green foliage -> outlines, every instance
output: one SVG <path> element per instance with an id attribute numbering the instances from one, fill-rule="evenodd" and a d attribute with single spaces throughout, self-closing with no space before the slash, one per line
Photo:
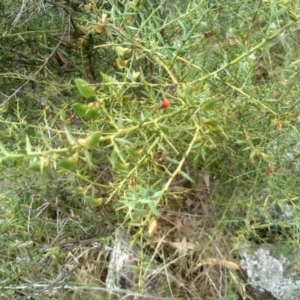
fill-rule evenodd
<path id="1" fill-rule="evenodd" d="M 121 1 L 113 0 L 82 2 L 72 1 L 34 1 L 28 2 L 6 0 L 0 6 L 0 86 L 2 101 L 0 105 L 0 172 L 1 180 L 0 209 L 3 215 L 0 226 L 4 261 L 1 280 L 3 297 L 11 295 L 9 286 L 23 286 L 26 295 L 48 296 L 49 281 L 66 272 L 63 266 L 67 259 L 57 246 L 67 239 L 83 235 L 94 235 L 106 245 L 110 240 L 108 231 L 120 226 L 135 236 L 135 241 L 156 256 L 158 251 L 151 249 L 149 241 L 166 238 L 168 246 L 162 256 L 176 263 L 177 276 L 188 286 L 179 288 L 176 297 L 196 298 L 190 275 L 198 270 L 187 270 L 188 266 L 213 256 L 230 259 L 234 244 L 249 241 L 298 243 L 298 172 L 299 98 L 298 41 L 299 1 L 221 1 Z M 188 257 L 168 248 L 176 240 L 181 240 L 191 236 L 191 243 L 204 245 L 197 253 L 198 261 L 189 262 Z M 246 292 L 236 282 L 235 275 L 230 275 L 220 294 L 235 299 Z M 92 283 L 82 274 L 69 273 L 69 280 L 103 286 L 104 267 L 100 265 Z M 215 179 L 204 202 L 200 195 L 200 172 Z M 184 228 L 183 214 L 206 215 L 210 222 L 202 220 Z M 44 289 L 24 287 L 24 282 L 44 282 Z M 196 296 L 212 300 L 211 286 Z M 154 239 L 148 232 L 148 226 L 163 233 Z M 203 227 L 207 232 L 209 240 L 202 240 L 198 231 Z M 163 231 L 166 218 L 173 228 L 169 233 Z M 282 217 L 287 208 L 293 210 L 292 218 Z M 175 206 L 178 218 L 168 220 Z M 214 250 L 213 239 L 218 239 L 219 248 Z M 197 232 L 195 238 L 183 230 Z M 61 293 L 59 299 L 68 299 L 69 295 Z M 230 239 L 222 240 L 221 234 L 230 235 Z M 17 259 L 22 259 L 23 266 L 17 267 Z M 206 201 L 211 213 L 205 212 Z M 52 284 L 61 285 L 63 278 Z M 168 105 L 162 106 L 164 99 L 168 100 Z M 191 201 L 196 209 L 191 211 Z M 205 284 L 202 278 L 197 284 Z"/>
<path id="2" fill-rule="evenodd" d="M 83 97 L 88 98 L 92 97 L 95 93 L 95 87 L 91 87 L 88 83 L 88 82 L 82 79 L 75 79 L 75 82 L 76 86 L 80 93 Z"/>

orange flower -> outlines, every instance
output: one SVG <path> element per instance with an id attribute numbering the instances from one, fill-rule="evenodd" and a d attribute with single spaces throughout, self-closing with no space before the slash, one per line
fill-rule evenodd
<path id="1" fill-rule="evenodd" d="M 165 98 L 162 102 L 158 108 L 159 109 L 164 109 L 169 107 L 170 105 L 170 101 L 169 100 Z"/>

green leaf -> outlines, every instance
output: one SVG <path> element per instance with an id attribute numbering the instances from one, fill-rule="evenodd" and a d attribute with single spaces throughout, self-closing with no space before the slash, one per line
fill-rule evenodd
<path id="1" fill-rule="evenodd" d="M 158 126 L 162 129 L 169 129 L 171 128 L 167 125 L 162 123 L 158 123 Z"/>
<path id="2" fill-rule="evenodd" d="M 155 199 L 161 196 L 162 195 L 162 191 L 156 191 L 152 196 L 151 198 Z"/>
<path id="3" fill-rule="evenodd" d="M 152 213 L 157 216 L 160 216 L 160 214 L 155 206 L 154 202 L 152 201 L 150 201 L 147 203 Z"/>
<path id="4" fill-rule="evenodd" d="M 194 92 L 198 92 L 203 86 L 203 82 L 202 81 L 197 83 L 196 83 L 193 88 Z"/>
<path id="5" fill-rule="evenodd" d="M 212 99 L 211 99 L 204 101 L 201 105 L 201 109 L 204 111 L 210 110 L 217 104 L 218 100 L 219 99 L 214 98 Z"/>
<path id="6" fill-rule="evenodd" d="M 0 104 L 0 113 L 5 113 L 7 110 L 8 109 L 9 101 L 4 102 L 1 106 Z"/>
<path id="7" fill-rule="evenodd" d="M 123 126 L 123 121 L 124 121 L 122 112 L 119 112 L 119 114 L 117 124 L 119 128 L 122 128 Z"/>
<path id="8" fill-rule="evenodd" d="M 204 148 L 203 147 L 200 149 L 200 153 L 203 160 L 204 162 L 206 159 L 206 152 Z"/>
<path id="9" fill-rule="evenodd" d="M 31 152 L 32 148 L 32 146 L 30 142 L 29 138 L 26 134 L 26 149 L 27 153 Z"/>
<path id="10" fill-rule="evenodd" d="M 113 167 L 118 159 L 118 155 L 116 151 L 114 150 L 112 150 L 110 160 Z"/>
<path id="11" fill-rule="evenodd" d="M 125 61 L 120 58 L 117 58 L 116 61 L 117 65 L 119 69 L 124 69 L 126 65 Z"/>
<path id="12" fill-rule="evenodd" d="M 205 124 L 213 127 L 217 127 L 219 124 L 219 122 L 215 119 L 206 119 L 204 122 Z"/>
<path id="13" fill-rule="evenodd" d="M 46 158 L 42 158 L 39 160 L 34 162 L 29 165 L 28 170 L 44 173 L 44 172 L 48 172 L 50 168 L 50 163 L 48 159 Z"/>
<path id="14" fill-rule="evenodd" d="M 98 113 L 101 107 L 101 103 L 97 101 L 95 102 L 90 103 L 87 105 L 88 104 L 77 103 L 73 104 L 72 107 L 76 114 L 80 116 L 81 117 L 87 117 L 94 120 L 97 119 L 98 115 Z"/>
<path id="15" fill-rule="evenodd" d="M 86 149 L 85 148 L 84 154 L 86 161 L 90 169 L 92 168 L 92 158 L 90 152 Z"/>
<path id="16" fill-rule="evenodd" d="M 78 143 L 83 146 L 83 147 L 87 149 L 91 149 L 95 148 L 98 144 L 101 136 L 101 132 L 95 132 L 93 133 L 85 139 L 78 139 Z"/>
<path id="17" fill-rule="evenodd" d="M 86 13 L 90 13 L 91 8 L 90 5 L 86 4 L 88 5 L 84 5 L 84 9 Z"/>
<path id="18" fill-rule="evenodd" d="M 123 138 L 115 138 L 115 141 L 122 144 L 126 144 L 131 146 L 133 143 Z"/>
<path id="19" fill-rule="evenodd" d="M 29 165 L 28 170 L 39 172 L 41 172 L 41 166 L 39 161 L 37 162 L 35 162 Z"/>
<path id="20" fill-rule="evenodd" d="M 4 137 L 10 137 L 11 136 L 11 132 L 7 130 L 2 130 L 4 131 L 0 131 L 0 135 Z"/>
<path id="21" fill-rule="evenodd" d="M 116 46 L 115 49 L 116 53 L 121 57 L 128 57 L 129 53 L 130 55 L 131 49 L 122 47 L 123 46 Z"/>
<path id="22" fill-rule="evenodd" d="M 86 203 L 95 207 L 102 205 L 103 201 L 103 198 L 96 198 L 91 196 L 87 196 L 86 195 L 85 200 Z"/>
<path id="23" fill-rule="evenodd" d="M 95 107 L 91 107 L 87 109 L 86 113 L 86 117 L 90 118 L 90 119 L 94 120 L 98 118 L 98 114 L 99 108 Z"/>
<path id="24" fill-rule="evenodd" d="M 132 76 L 132 80 L 135 81 L 137 80 L 140 75 L 140 72 L 137 72 L 133 71 Z"/>
<path id="25" fill-rule="evenodd" d="M 87 109 L 88 111 L 88 105 L 79 103 L 74 103 L 72 106 L 72 108 L 77 115 L 81 117 L 85 117 L 86 115 Z"/>
<path id="26" fill-rule="evenodd" d="M 193 92 L 194 90 L 192 86 L 188 84 L 188 85 L 185 86 L 184 91 L 185 92 L 183 92 L 185 96 L 190 96 Z"/>
<path id="27" fill-rule="evenodd" d="M 88 82 L 82 79 L 74 79 L 76 86 L 80 93 L 83 97 L 88 98 L 94 96 L 95 94 L 96 87 L 91 86 Z"/>
<path id="28" fill-rule="evenodd" d="M 189 181 L 193 183 L 194 183 L 194 180 L 186 173 L 182 171 L 181 172 L 182 177 L 183 177 Z"/>
<path id="29" fill-rule="evenodd" d="M 131 159 L 136 160 L 138 160 L 140 158 L 141 154 L 141 152 L 139 151 L 134 150 L 136 149 L 129 148 L 131 149 L 127 149 L 127 152 Z"/>
<path id="30" fill-rule="evenodd" d="M 187 37 L 187 33 L 189 28 L 187 24 L 184 22 L 180 20 L 178 20 L 179 25 L 182 27 L 182 38 L 184 41 Z"/>
<path id="31" fill-rule="evenodd" d="M 290 7 L 285 7 L 281 9 L 280 9 L 277 11 L 271 14 L 270 23 L 272 22 L 277 18 L 282 15 L 286 13 L 289 8 Z"/>
<path id="32" fill-rule="evenodd" d="M 25 159 L 21 158 L 8 158 L 8 162 L 12 164 L 14 167 L 18 167 L 22 165 L 23 164 L 23 160 Z"/>
<path id="33" fill-rule="evenodd" d="M 70 144 L 74 144 L 74 138 L 73 137 L 66 126 L 64 126 L 64 132 Z"/>
<path id="34" fill-rule="evenodd" d="M 142 0 L 133 0 L 133 7 L 134 11 L 138 11 L 140 9 L 141 1 Z"/>
<path id="35" fill-rule="evenodd" d="M 127 164 L 121 163 L 117 161 L 116 161 L 113 166 L 115 168 L 113 169 L 120 170 L 128 170 L 129 166 L 128 162 Z"/>
<path id="36" fill-rule="evenodd" d="M 178 165 L 179 163 L 180 162 L 176 160 L 169 157 L 166 157 L 166 160 L 170 162 Z"/>
<path id="37" fill-rule="evenodd" d="M 164 144 L 158 143 L 158 148 L 163 151 L 166 152 L 167 152 L 166 148 L 162 145 Z"/>
<path id="38" fill-rule="evenodd" d="M 78 153 L 76 153 L 72 156 L 67 158 L 65 158 L 58 162 L 58 167 L 68 170 L 72 171 L 76 170 L 78 162 Z"/>
<path id="39" fill-rule="evenodd" d="M 201 147 L 204 145 L 201 143 L 197 143 L 196 145 L 195 143 L 192 147 L 192 149 L 196 149 Z"/>
<path id="40" fill-rule="evenodd" d="M 218 135 L 222 134 L 222 132 L 221 128 L 217 127 L 210 127 L 210 130 L 213 134 Z"/>

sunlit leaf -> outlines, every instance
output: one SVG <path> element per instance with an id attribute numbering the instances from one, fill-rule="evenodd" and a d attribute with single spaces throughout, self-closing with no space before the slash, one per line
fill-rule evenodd
<path id="1" fill-rule="evenodd" d="M 131 50 L 132 49 L 121 47 L 123 46 L 116 46 L 115 49 L 116 53 L 121 57 L 126 57 L 130 54 Z"/>
<path id="2" fill-rule="evenodd" d="M 90 13 L 91 8 L 89 4 L 85 4 L 87 5 L 84 5 L 84 9 L 86 13 Z"/>
<path id="3" fill-rule="evenodd" d="M 136 81 L 140 75 L 140 72 L 137 72 L 133 71 L 132 76 L 133 81 Z"/>
<path id="4" fill-rule="evenodd" d="M 105 23 L 107 18 L 107 14 L 103 13 L 102 14 L 101 19 L 102 23 Z"/>
<path id="5" fill-rule="evenodd" d="M 126 64 L 125 61 L 124 62 L 121 58 L 117 58 L 116 61 L 117 65 L 119 69 L 124 69 Z"/>

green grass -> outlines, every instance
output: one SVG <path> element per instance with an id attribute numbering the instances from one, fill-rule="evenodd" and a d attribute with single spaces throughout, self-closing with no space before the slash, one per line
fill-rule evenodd
<path id="1" fill-rule="evenodd" d="M 289 249 L 299 248 L 299 186 L 298 182 L 299 74 L 298 42 L 299 2 L 295 1 L 165 1 L 104 1 L 70 7 L 67 2 L 27 3 L 27 11 L 22 11 L 19 19 L 21 2 L 7 1 L 1 6 L 0 37 L 0 87 L 2 100 L 0 116 L 0 169 L 1 251 L 0 294 L 4 300 L 30 296 L 34 299 L 91 299 L 108 298 L 106 284 L 110 251 L 114 244 L 114 232 L 120 228 L 130 236 L 139 253 L 139 287 L 131 293 L 147 295 L 143 274 L 152 260 L 156 262 L 155 268 L 165 280 L 155 296 L 179 299 L 253 299 L 253 293 L 239 269 L 239 253 L 248 244 L 275 244 L 293 262 L 296 256 Z M 76 87 L 74 79 L 84 79 L 88 84 Z M 169 108 L 159 109 L 164 98 L 170 101 Z M 80 242 L 92 238 L 98 244 Z M 77 241 L 67 247 L 68 239 Z"/>

